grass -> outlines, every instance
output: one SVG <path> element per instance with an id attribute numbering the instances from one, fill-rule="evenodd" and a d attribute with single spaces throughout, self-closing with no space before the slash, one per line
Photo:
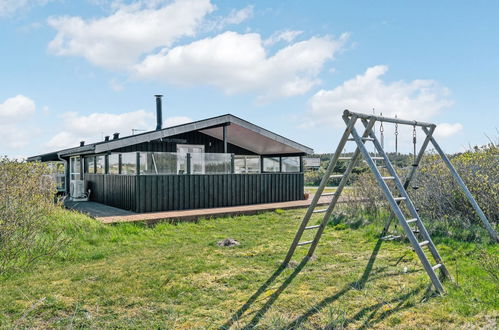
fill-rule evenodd
<path id="1" fill-rule="evenodd" d="M 331 327 L 336 328 L 396 327 L 401 328 L 496 328 L 499 307 L 498 284 L 488 272 L 483 269 L 477 255 L 498 258 L 498 245 L 479 245 L 442 238 L 435 241 L 456 282 L 443 282 L 448 292 L 445 296 L 435 296 L 427 292 L 429 280 L 407 243 L 394 241 L 380 243 L 377 239 L 382 223 L 382 219 L 376 219 L 355 229 L 344 221 L 328 226 L 312 261 L 302 267 L 299 256 L 294 259 L 295 267 L 277 271 L 305 210 L 276 211 L 258 215 L 204 220 L 199 223 L 161 224 L 151 227 L 140 224 L 103 225 L 82 215 L 62 210 L 54 215 L 66 235 L 73 238 L 68 247 L 50 259 L 44 260 L 31 270 L 20 274 L 8 274 L 0 279 L 0 328 L 18 327 L 149 328 L 243 328 L 248 326 L 264 329 Z M 242 244 L 235 247 L 219 247 L 216 242 L 225 238 L 234 238 Z"/>

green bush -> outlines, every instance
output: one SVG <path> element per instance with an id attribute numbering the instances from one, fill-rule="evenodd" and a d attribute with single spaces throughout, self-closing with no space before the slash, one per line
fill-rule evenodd
<path id="1" fill-rule="evenodd" d="M 45 165 L 40 163 L 30 163 L 10 160 L 4 157 L 0 161 L 0 274 L 28 266 L 43 256 L 53 253 L 67 241 L 61 238 L 59 234 L 51 229 L 51 219 L 50 215 L 56 208 L 54 200 L 56 190 L 52 178 L 48 175 L 49 171 Z"/>

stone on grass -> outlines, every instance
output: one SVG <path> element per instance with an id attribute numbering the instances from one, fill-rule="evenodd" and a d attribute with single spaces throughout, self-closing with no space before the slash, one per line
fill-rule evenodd
<path id="1" fill-rule="evenodd" d="M 218 241 L 217 245 L 223 247 L 228 247 L 237 246 L 241 244 L 236 240 L 231 238 L 228 238 L 220 241 Z"/>

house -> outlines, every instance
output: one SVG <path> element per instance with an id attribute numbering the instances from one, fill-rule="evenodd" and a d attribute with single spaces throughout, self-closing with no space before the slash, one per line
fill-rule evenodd
<path id="1" fill-rule="evenodd" d="M 217 207 L 288 201 L 303 199 L 304 178 L 302 156 L 314 153 L 312 149 L 230 114 L 170 127 L 162 128 L 162 112 L 161 95 L 156 95 L 157 127 L 153 131 L 122 137 L 116 132 L 112 138 L 106 136 L 103 141 L 90 144 L 81 143 L 76 147 L 30 157 L 28 161 L 50 162 L 56 171 L 57 184 L 62 193 L 74 195 L 75 183 L 84 183 L 85 191 L 90 190 L 90 200 L 136 212 L 148 212 Z"/>

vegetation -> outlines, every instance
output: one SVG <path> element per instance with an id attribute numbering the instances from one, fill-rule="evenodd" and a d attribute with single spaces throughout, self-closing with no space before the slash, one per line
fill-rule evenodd
<path id="1" fill-rule="evenodd" d="M 216 219 L 175 225 L 162 223 L 153 227 L 137 224 L 103 225 L 83 215 L 58 209 L 49 216 L 63 237 L 72 237 L 70 244 L 30 270 L 14 275 L 4 274 L 0 281 L 0 327 L 73 327 L 96 328 L 112 327 L 155 328 L 218 328 L 222 326 L 241 328 L 247 325 L 274 329 L 291 327 L 314 328 L 327 326 L 331 328 L 388 327 L 417 328 L 496 327 L 499 305 L 497 271 L 498 246 L 437 237 L 435 240 L 456 282 L 444 282 L 448 292 L 445 296 L 433 296 L 426 291 L 429 280 L 406 241 L 380 242 L 377 238 L 387 214 L 380 212 L 379 216 L 336 216 L 328 227 L 317 250 L 315 258 L 302 268 L 299 256 L 294 259 L 296 267 L 276 273 L 305 210 L 276 211 L 258 215 Z M 225 238 L 234 238 L 242 244 L 235 247 L 220 247 L 215 243 Z M 483 259 L 490 265 L 484 268 Z"/>
<path id="2" fill-rule="evenodd" d="M 0 274 L 5 272 L 18 270 L 27 267 L 42 256 L 53 253 L 65 244 L 65 240 L 60 238 L 58 231 L 53 229 L 53 224 L 51 214 L 56 207 L 54 203 L 55 186 L 52 180 L 48 177 L 49 169 L 41 163 L 30 163 L 15 161 L 11 161 L 6 158 L 0 158 Z"/>

